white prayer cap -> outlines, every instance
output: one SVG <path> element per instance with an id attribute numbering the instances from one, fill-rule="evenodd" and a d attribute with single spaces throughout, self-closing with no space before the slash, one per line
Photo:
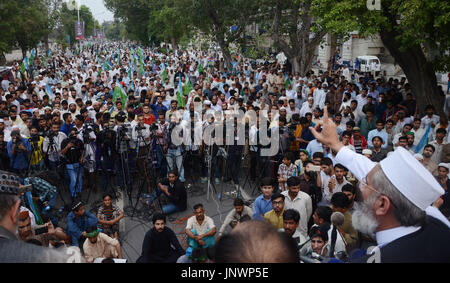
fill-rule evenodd
<path id="1" fill-rule="evenodd" d="M 439 163 L 438 167 L 443 167 L 447 169 L 448 170 L 450 170 L 450 167 L 448 163 Z"/>
<path id="2" fill-rule="evenodd" d="M 13 131 L 17 129 L 20 129 L 19 126 L 15 125 L 11 127 L 11 131 Z"/>
<path id="3" fill-rule="evenodd" d="M 393 185 L 409 200 L 419 208 L 425 211 L 427 207 L 431 205 L 437 199 L 444 194 L 444 190 L 428 170 L 404 148 L 398 147 L 392 154 L 380 162 L 381 169 Z"/>
<path id="4" fill-rule="evenodd" d="M 0 123 L 4 123 L 4 120 L 2 119 L 0 119 Z"/>
<path id="5" fill-rule="evenodd" d="M 211 105 L 211 101 L 207 100 L 205 100 L 204 103 L 206 105 Z"/>
<path id="6" fill-rule="evenodd" d="M 362 152 L 363 155 L 368 154 L 368 155 L 372 155 L 372 151 L 369 149 L 364 149 Z"/>

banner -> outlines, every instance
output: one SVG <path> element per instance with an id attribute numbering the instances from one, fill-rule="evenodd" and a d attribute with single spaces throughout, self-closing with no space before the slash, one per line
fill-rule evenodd
<path id="1" fill-rule="evenodd" d="M 75 39 L 78 40 L 83 40 L 85 39 L 84 32 L 84 23 L 85 22 L 77 21 L 75 23 Z"/>

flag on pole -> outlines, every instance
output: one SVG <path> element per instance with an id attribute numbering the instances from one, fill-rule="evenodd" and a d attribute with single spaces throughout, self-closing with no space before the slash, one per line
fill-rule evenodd
<path id="1" fill-rule="evenodd" d="M 183 89 L 182 85 L 181 74 L 180 74 L 178 86 L 177 93 L 177 98 L 178 106 L 185 107 L 185 100 L 183 94 Z"/>
<path id="2" fill-rule="evenodd" d="M 54 94 L 49 84 L 47 82 L 46 87 L 46 92 L 48 96 L 49 94 L 50 99 L 53 100 L 54 98 Z"/>
<path id="3" fill-rule="evenodd" d="M 189 93 L 193 90 L 189 77 L 188 78 L 187 74 L 185 74 L 185 82 L 186 80 L 185 87 L 185 91 L 184 93 L 186 96 L 190 94 Z"/>
<path id="4" fill-rule="evenodd" d="M 30 60 L 33 65 L 34 60 L 36 57 L 36 53 L 35 49 L 32 49 L 31 51 Z"/>
<path id="5" fill-rule="evenodd" d="M 288 76 L 286 74 L 285 79 L 285 88 L 287 89 L 290 84 L 291 86 L 291 82 Z"/>
<path id="6" fill-rule="evenodd" d="M 20 71 L 22 74 L 26 72 L 25 71 L 29 69 L 28 62 L 28 60 L 26 56 L 22 62 Z"/>
<path id="7" fill-rule="evenodd" d="M 198 67 L 198 70 L 199 74 L 203 72 L 204 72 L 204 68 L 201 62 L 201 60 Z"/>
<path id="8" fill-rule="evenodd" d="M 127 100 L 127 96 L 124 89 L 122 87 L 119 81 L 117 81 L 114 89 L 113 102 L 115 103 L 119 98 L 123 105 L 126 105 Z"/>
<path id="9" fill-rule="evenodd" d="M 46 59 L 44 55 L 42 55 L 41 59 L 44 66 L 45 68 L 47 65 Z"/>
<path id="10" fill-rule="evenodd" d="M 167 74 L 164 62 L 162 65 L 162 84 L 164 87 L 164 83 L 167 77 Z"/>
<path id="11" fill-rule="evenodd" d="M 425 133 L 419 142 L 416 146 L 415 151 L 415 153 L 418 153 L 422 151 L 424 147 L 428 144 L 428 140 L 429 134 L 431 130 L 431 124 L 429 124 Z"/>

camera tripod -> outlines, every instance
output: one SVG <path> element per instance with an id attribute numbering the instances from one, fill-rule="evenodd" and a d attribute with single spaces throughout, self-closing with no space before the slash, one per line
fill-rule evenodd
<path id="1" fill-rule="evenodd" d="M 131 206 L 134 208 L 131 217 L 134 217 L 139 203 L 139 200 L 143 192 L 144 188 L 148 188 L 148 192 L 151 197 L 156 193 L 156 189 L 158 176 L 158 169 L 156 157 L 156 151 L 159 144 L 158 139 L 155 133 L 152 133 L 153 137 L 151 143 L 147 145 L 149 150 L 145 156 L 139 156 L 139 146 L 141 142 L 147 143 L 141 133 L 139 133 L 138 137 L 137 156 L 137 160 L 142 160 L 142 167 L 144 175 L 141 179 L 138 186 L 138 190 L 136 198 L 136 202 L 133 207 L 133 199 L 129 194 Z M 162 209 L 162 205 L 159 197 L 153 198 L 153 206 L 156 212 L 158 210 L 155 201 L 157 201 L 158 206 Z M 147 169 L 147 164 L 149 165 Z"/>

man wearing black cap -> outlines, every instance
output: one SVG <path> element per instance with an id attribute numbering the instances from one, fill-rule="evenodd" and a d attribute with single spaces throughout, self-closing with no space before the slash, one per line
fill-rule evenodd
<path id="1" fill-rule="evenodd" d="M 31 189 L 20 185 L 18 176 L 12 175 L 7 172 L 0 171 L 0 233 L 0 263 L 45 263 L 56 262 L 60 263 L 77 262 L 81 262 L 82 258 L 79 252 L 75 249 L 67 250 L 69 249 L 58 250 L 46 248 L 22 242 L 17 239 L 16 232 L 18 230 L 19 214 L 21 200 L 20 195 Z"/>
<path id="2" fill-rule="evenodd" d="M 87 237 L 87 233 L 86 231 L 88 227 L 93 226 L 97 226 L 97 220 L 96 216 L 85 210 L 85 206 L 82 202 L 77 200 L 73 203 L 71 208 L 72 212 L 69 213 L 67 217 L 67 233 L 71 238 L 72 246 L 78 246 L 81 248 L 83 244 Z"/>

